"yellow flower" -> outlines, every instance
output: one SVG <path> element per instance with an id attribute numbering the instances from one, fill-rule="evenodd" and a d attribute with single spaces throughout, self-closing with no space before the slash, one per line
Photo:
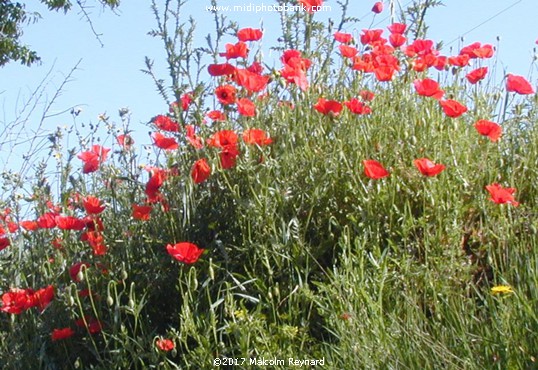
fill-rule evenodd
<path id="1" fill-rule="evenodd" d="M 506 285 L 499 285 L 491 288 L 491 293 L 494 294 L 506 294 L 513 293 L 513 291 L 511 287 Z"/>
<path id="2" fill-rule="evenodd" d="M 233 313 L 236 319 L 241 320 L 239 321 L 244 320 L 248 317 L 248 313 L 247 311 L 243 309 L 239 309 L 239 310 L 234 311 L 234 313 Z"/>

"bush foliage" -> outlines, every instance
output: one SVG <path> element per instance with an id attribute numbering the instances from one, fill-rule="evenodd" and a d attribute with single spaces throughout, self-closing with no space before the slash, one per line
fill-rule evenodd
<path id="1" fill-rule="evenodd" d="M 182 3 L 168 0 L 162 9 L 153 4 L 158 26 L 151 34 L 163 40 L 170 72 L 169 84 L 158 77 L 149 58 L 146 70 L 168 105 L 149 122 L 153 144 L 147 153 L 141 150 L 126 111 L 121 111 L 119 122 L 102 115 L 98 124 L 74 129 L 80 144 L 69 149 L 59 136 L 50 147 L 57 165 L 53 176 L 45 164 L 38 167 L 32 184 L 5 181 L 0 260 L 2 303 L 0 319 L 0 362 L 3 368 L 86 369 L 213 368 L 215 358 L 278 359 L 304 359 L 324 359 L 326 369 L 390 368 L 433 369 L 531 368 L 537 365 L 537 253 L 538 97 L 524 77 L 509 75 L 499 85 L 490 77 L 474 82 L 477 67 L 495 68 L 492 45 L 473 44 L 446 58 L 424 33 L 423 18 L 429 4 L 402 9 L 399 22 L 385 31 L 364 30 L 361 35 L 345 34 L 355 21 L 347 16 L 348 1 L 341 2 L 341 23 L 316 21 L 316 13 L 300 12 L 283 15 L 281 44 L 274 48 L 282 57 L 272 68 L 262 58 L 256 30 L 243 29 L 215 14 L 216 30 L 204 48 L 193 46 L 194 23 L 179 23 Z M 457 102 L 466 107 L 460 112 L 450 110 Z M 29 192 L 25 199 L 16 196 L 23 188 Z M 258 368 L 262 365 L 240 365 L 236 368 Z"/>

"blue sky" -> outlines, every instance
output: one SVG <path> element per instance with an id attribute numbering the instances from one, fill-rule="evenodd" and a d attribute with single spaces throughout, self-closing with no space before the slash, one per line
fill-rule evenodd
<path id="1" fill-rule="evenodd" d="M 79 67 L 51 109 L 50 113 L 60 113 L 75 105 L 82 110 L 77 120 L 81 122 L 96 122 L 98 114 L 105 112 L 117 121 L 118 108 L 129 107 L 132 113 L 132 127 L 145 133 L 149 130 L 141 124 L 155 115 L 167 112 L 167 107 L 156 91 L 151 79 L 140 71 L 144 66 L 144 57 L 148 56 L 162 66 L 164 57 L 159 41 L 146 34 L 155 24 L 149 1 L 123 1 L 117 14 L 97 8 L 92 10 L 94 26 L 101 36 L 104 47 L 95 39 L 90 28 L 76 11 L 67 15 L 51 13 L 39 5 L 29 5 L 28 9 L 40 12 L 43 17 L 39 22 L 26 27 L 23 40 L 37 50 L 43 61 L 41 65 L 28 68 L 14 63 L 0 69 L 0 86 L 1 122 L 9 122 L 15 117 L 30 93 L 52 69 L 42 102 L 35 112 L 40 113 L 44 102 L 52 96 L 64 77 L 80 61 Z M 538 34 L 536 23 L 538 0 L 445 0 L 446 5 L 432 10 L 426 18 L 430 29 L 429 38 L 438 41 L 445 40 L 444 54 L 451 54 L 448 47 L 453 47 L 455 55 L 462 44 L 459 38 L 464 35 L 464 45 L 477 41 L 498 45 L 498 56 L 501 69 L 511 73 L 529 76 Z M 270 30 L 277 26 L 278 17 L 276 13 L 225 13 L 242 27 L 258 27 L 263 23 L 265 30 L 264 45 L 275 45 L 277 34 Z M 386 18 L 388 10 L 374 19 L 370 10 L 375 0 L 351 0 L 350 15 L 360 18 L 361 22 L 347 31 L 358 35 L 362 29 L 374 24 L 376 28 L 385 28 L 389 22 Z M 198 25 L 197 38 L 201 43 L 206 34 L 213 31 L 212 15 L 204 10 L 210 0 L 198 0 L 188 2 L 184 9 L 185 18 L 192 14 Z M 69 112 L 56 115 L 46 120 L 45 128 L 50 130 L 73 123 Z M 324 4 L 332 6 L 333 11 L 315 15 L 320 18 L 338 17 L 339 11 L 335 0 L 327 0 Z M 221 0 L 220 5 L 236 5 L 261 4 L 261 0 Z M 35 113 L 26 124 L 28 131 L 39 118 Z M 0 166 L 6 165 L 5 155 L 7 148 L 3 147 L 0 152 L 4 159 Z M 404 6 L 412 1 L 398 0 Z M 266 5 L 273 4 L 273 0 L 264 0 Z M 230 36 L 228 42 L 236 42 Z M 161 78 L 166 78 L 164 70 Z M 147 145 L 149 137 L 145 136 Z"/>

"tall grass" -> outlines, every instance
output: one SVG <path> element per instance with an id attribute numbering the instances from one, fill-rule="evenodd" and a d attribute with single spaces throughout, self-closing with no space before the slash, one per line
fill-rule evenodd
<path id="1" fill-rule="evenodd" d="M 176 109 L 169 115 L 182 126 L 178 133 L 165 133 L 179 141 L 179 150 L 149 152 L 120 146 L 112 139 L 132 129 L 123 111 L 121 125 L 104 116 L 95 131 L 76 130 L 82 143 L 65 152 L 54 146 L 58 160 L 57 179 L 37 172 L 31 202 L 34 212 L 25 219 L 36 219 L 56 205 L 59 213 L 82 217 L 86 214 L 75 194 L 97 196 L 107 204 L 101 216 L 106 254 L 97 256 L 77 232 L 55 228 L 5 233 L 11 244 L 0 253 L 1 289 L 55 287 L 55 297 L 43 311 L 33 307 L 19 314 L 0 315 L 0 363 L 3 368 L 196 369 L 214 368 L 216 358 L 239 358 L 236 368 L 264 368 L 249 359 L 282 359 L 286 363 L 271 368 L 290 368 L 287 358 L 321 360 L 327 369 L 395 368 L 408 369 L 522 369 L 535 367 L 538 347 L 537 325 L 537 166 L 538 160 L 537 95 L 520 96 L 506 92 L 504 84 L 483 81 L 472 87 L 464 77 L 471 67 L 416 72 L 402 50 L 394 51 L 403 69 L 389 82 L 378 82 L 373 75 L 350 70 L 351 63 L 340 56 L 332 35 L 313 15 L 297 13 L 284 20 L 282 51 L 293 45 L 313 62 L 306 75 L 311 86 L 304 91 L 281 78 L 281 72 L 265 70 L 272 78 L 262 98 L 237 85 L 239 97 L 250 97 L 258 107 L 256 117 L 239 116 L 234 106 L 222 108 L 213 95 L 214 87 L 235 82 L 207 75 L 204 55 L 209 54 L 208 64 L 225 60 L 217 56 L 227 41 L 235 43 L 235 26 L 216 16 L 217 36 L 206 49 L 192 46 L 192 23 L 180 26 L 182 3 L 167 0 L 163 9 L 153 6 L 159 22 L 154 35 L 163 39 L 171 74 L 170 86 L 157 75 L 148 59 L 147 71 L 168 103 L 192 92 L 194 101 L 186 110 Z M 248 145 L 239 139 L 237 163 L 230 169 L 222 169 L 218 148 L 207 145 L 213 133 L 226 129 L 241 133 L 250 128 L 264 129 L 274 141 L 269 145 Z M 412 81 L 429 76 L 440 81 L 447 97 L 463 102 L 470 110 L 459 118 L 448 118 L 435 99 L 416 95 Z M 342 102 L 358 96 L 361 89 L 374 92 L 370 115 L 357 115 L 344 108 L 339 116 L 324 115 L 313 108 L 320 97 Z M 146 222 L 133 217 L 133 205 L 147 204 L 148 164 L 168 171 L 168 176 L 159 190 L 164 201 L 152 204 L 151 217 Z M 96 143 L 114 149 L 96 172 L 82 174 L 76 155 Z M 182 264 L 167 254 L 166 244 L 192 242 L 207 250 L 195 264 Z M 485 186 L 494 183 L 515 188 L 519 206 L 492 203 Z M 481 118 L 501 123 L 504 134 L 497 143 L 479 135 L 472 125 Z M 409 23 L 410 36 L 421 33 L 426 9 L 415 5 L 402 14 Z M 447 168 L 434 178 L 421 175 L 412 161 L 425 156 Z M 196 185 L 190 175 L 194 161 L 206 157 L 213 171 L 207 180 Z M 390 176 L 376 180 L 365 177 L 363 160 L 376 159 L 390 171 Z M 206 145 L 197 151 L 185 139 L 185 124 L 194 124 Z M 202 123 L 207 109 L 220 108 L 229 116 L 225 122 Z M 13 212 L 3 222 L 23 222 L 16 199 L 4 199 Z M 53 329 L 71 327 L 76 334 L 64 340 L 51 340 Z M 172 339 L 175 348 L 169 352 L 156 347 L 157 339 Z M 511 286 L 512 293 L 493 295 L 492 286 Z M 337 30 L 346 29 L 348 2 L 342 2 L 343 20 Z M 307 45 L 293 31 L 305 29 L 311 34 Z M 70 277 L 70 268 L 79 261 L 88 265 Z M 257 42 L 250 42 L 252 56 Z M 156 107 L 156 114 L 169 108 Z"/>

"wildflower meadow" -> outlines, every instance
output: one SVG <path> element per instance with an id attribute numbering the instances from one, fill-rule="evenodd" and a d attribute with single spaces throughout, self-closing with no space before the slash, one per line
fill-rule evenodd
<path id="1" fill-rule="evenodd" d="M 275 1 L 280 5 L 300 5 L 306 10 L 281 13 L 280 43 L 270 46 L 274 61 L 265 58 L 261 47 L 266 30 L 232 22 L 219 12 L 209 13 L 214 27 L 202 45 L 194 42 L 195 26 L 183 12 L 184 0 L 151 1 L 156 26 L 150 34 L 163 42 L 163 56 L 170 75 L 160 76 L 149 57 L 139 78 L 151 78 L 164 102 L 145 123 L 131 122 L 128 112 L 99 116 L 98 120 L 56 131 L 26 175 L 3 172 L 0 217 L 0 368 L 5 369 L 419 369 L 538 369 L 538 106 L 536 63 L 532 65 L 534 78 L 499 69 L 495 46 L 481 41 L 466 43 L 451 53 L 429 37 L 424 17 L 439 1 L 415 1 L 407 7 L 399 7 L 396 1 L 371 2 L 372 12 L 392 15 L 380 28 L 369 28 L 347 14 L 353 0 L 330 1 L 337 19 L 320 22 L 317 10 L 323 0 Z"/>

